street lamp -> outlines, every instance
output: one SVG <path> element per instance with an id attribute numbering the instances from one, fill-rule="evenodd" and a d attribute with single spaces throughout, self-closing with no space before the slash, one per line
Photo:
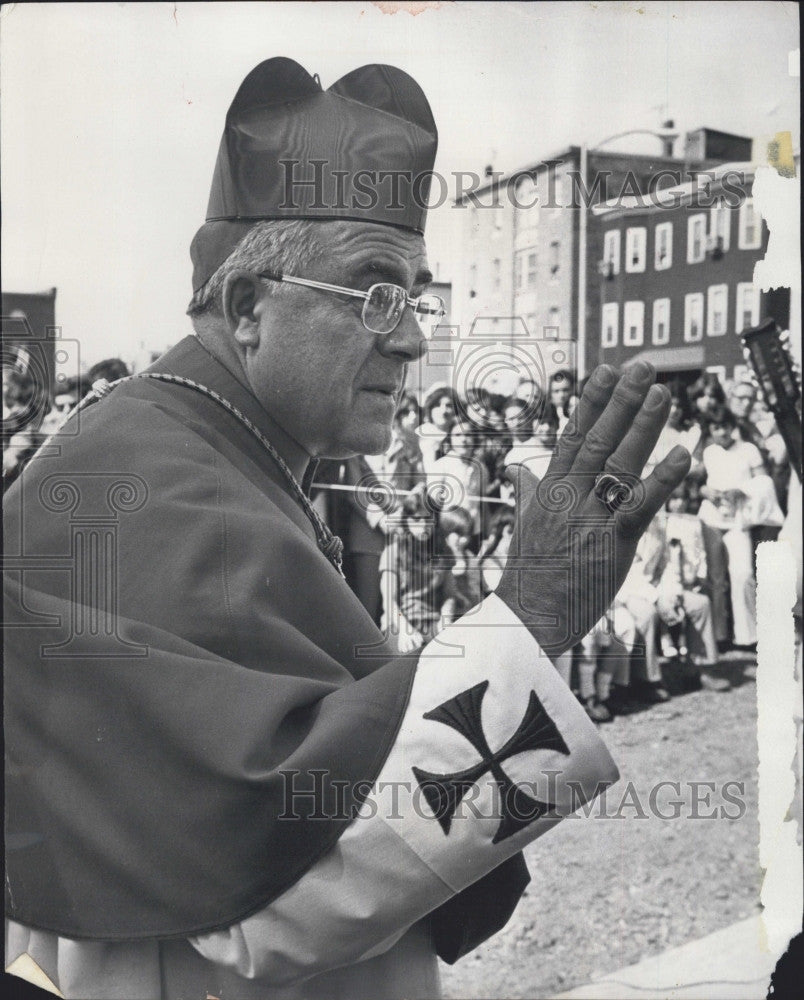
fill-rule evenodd
<path id="1" fill-rule="evenodd" d="M 586 374 L 586 319 L 587 273 L 586 263 L 587 247 L 587 221 L 589 207 L 583 199 L 580 206 L 578 270 L 578 319 L 577 324 L 578 376 L 579 382 Z M 579 172 L 585 189 L 588 166 L 588 154 L 590 150 L 594 151 L 612 141 L 632 135 L 647 134 L 660 139 L 669 144 L 679 137 L 679 133 L 668 127 L 657 129 L 632 129 L 611 135 L 601 140 L 590 147 L 586 144 L 581 144 Z"/>

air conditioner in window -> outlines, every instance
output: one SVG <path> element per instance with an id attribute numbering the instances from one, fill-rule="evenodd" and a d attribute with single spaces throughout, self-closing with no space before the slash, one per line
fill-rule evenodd
<path id="1" fill-rule="evenodd" d="M 600 260 L 597 264 L 598 273 L 607 280 L 612 280 L 614 275 L 613 262 L 605 260 Z"/>
<path id="2" fill-rule="evenodd" d="M 716 259 L 722 257 L 723 253 L 723 238 L 718 235 L 714 234 L 708 236 L 706 242 L 706 252 Z"/>

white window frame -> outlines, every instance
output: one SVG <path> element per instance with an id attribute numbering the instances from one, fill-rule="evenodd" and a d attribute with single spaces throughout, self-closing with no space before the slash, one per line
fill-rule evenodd
<path id="1" fill-rule="evenodd" d="M 725 204 L 713 206 L 710 210 L 710 229 L 709 234 L 713 244 L 719 236 L 722 242 L 721 249 L 724 253 L 728 251 L 730 246 L 730 234 L 731 210 L 729 206 Z"/>
<path id="2" fill-rule="evenodd" d="M 644 325 L 645 303 L 640 300 L 631 300 L 624 303 L 623 318 L 623 345 L 631 347 L 642 346 L 644 342 Z M 633 325 L 636 329 L 636 334 L 632 337 L 630 331 Z"/>
<path id="3" fill-rule="evenodd" d="M 695 343 L 700 342 L 703 338 L 704 312 L 704 298 L 703 293 L 696 292 L 686 294 L 684 300 L 684 341 L 688 343 Z M 693 337 L 692 328 L 692 322 L 695 317 L 698 321 L 698 335 Z"/>
<path id="4" fill-rule="evenodd" d="M 604 263 L 611 265 L 611 273 L 616 276 L 620 271 L 620 262 L 621 234 L 619 229 L 612 229 L 607 231 L 604 236 L 604 242 L 603 259 Z"/>
<path id="5" fill-rule="evenodd" d="M 619 318 L 619 307 L 617 302 L 603 304 L 602 308 L 601 345 L 604 348 L 612 348 L 617 346 L 618 340 Z M 607 334 L 610 329 L 612 331 L 612 335 Z"/>
<path id="6" fill-rule="evenodd" d="M 693 264 L 702 262 L 706 256 L 706 238 L 707 234 L 706 223 L 706 217 L 704 213 L 697 213 L 688 218 L 687 231 L 687 264 Z M 698 255 L 694 254 L 694 243 L 693 234 L 696 226 L 700 225 L 700 251 Z"/>
<path id="7" fill-rule="evenodd" d="M 640 273 L 645 271 L 646 265 L 647 233 L 646 227 L 630 227 L 626 229 L 625 273 Z"/>
<path id="8" fill-rule="evenodd" d="M 555 281 L 558 280 L 557 275 L 560 268 L 560 241 L 556 239 L 550 241 L 550 268 L 551 280 Z"/>
<path id="9" fill-rule="evenodd" d="M 656 225 L 654 232 L 654 270 L 667 270 L 672 266 L 673 246 L 673 226 L 672 222 L 665 222 Z M 667 234 L 667 250 L 665 258 L 662 260 L 659 253 L 660 243 L 660 235 Z"/>
<path id="10" fill-rule="evenodd" d="M 653 304 L 652 327 L 652 343 L 657 346 L 665 345 L 669 343 L 670 335 L 670 298 L 655 299 Z M 665 325 L 665 333 L 663 337 L 659 337 L 658 327 L 661 320 Z"/>
<path id="11" fill-rule="evenodd" d="M 538 252 L 533 249 L 528 249 L 524 254 L 524 264 L 523 287 L 526 290 L 531 290 L 537 287 L 538 281 Z"/>
<path id="12" fill-rule="evenodd" d="M 762 219 L 755 207 L 753 198 L 746 198 L 740 205 L 739 211 L 738 234 L 738 249 L 759 249 L 762 241 Z M 753 218 L 754 224 L 754 237 L 751 241 L 747 237 L 747 225 L 749 218 Z"/>
<path id="13" fill-rule="evenodd" d="M 725 335 L 728 329 L 728 284 L 718 284 L 707 287 L 707 321 L 706 323 L 707 335 L 711 337 Z M 719 329 L 715 329 L 715 299 L 718 293 L 722 294 L 723 298 L 723 303 L 722 318 Z"/>
<path id="14" fill-rule="evenodd" d="M 750 282 L 743 282 L 737 284 L 736 297 L 735 322 L 735 331 L 738 335 L 742 332 L 746 325 L 753 327 L 757 325 L 759 321 L 760 303 L 760 290 Z M 748 295 L 752 296 L 753 300 L 751 304 L 751 323 L 744 325 L 742 321 L 742 317 L 745 310 L 743 300 Z"/>

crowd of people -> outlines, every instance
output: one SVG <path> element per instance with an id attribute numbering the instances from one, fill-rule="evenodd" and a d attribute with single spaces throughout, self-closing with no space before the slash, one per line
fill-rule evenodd
<path id="1" fill-rule="evenodd" d="M 667 423 L 646 467 L 645 475 L 679 443 L 693 454 L 692 469 L 640 542 L 634 564 L 607 614 L 580 644 L 554 662 L 595 722 L 604 722 L 639 705 L 669 700 L 668 688 L 726 690 L 731 686 L 722 671 L 710 671 L 728 649 L 756 652 L 756 546 L 779 535 L 787 508 L 791 469 L 782 438 L 751 381 L 737 381 L 726 389 L 716 374 L 703 372 L 693 384 L 669 381 L 672 404 Z M 319 510 L 345 543 L 344 568 L 348 581 L 380 627 L 397 633 L 400 651 L 414 650 L 496 588 L 512 538 L 516 510 L 511 468 L 521 464 L 540 479 L 547 471 L 555 445 L 583 389 L 570 370 L 554 372 L 544 392 L 532 381 L 522 380 L 516 393 L 506 398 L 478 391 L 463 399 L 445 384 L 434 385 L 420 401 L 408 393 L 398 404 L 390 450 L 382 456 L 319 463 L 314 492 Z"/>
<path id="2" fill-rule="evenodd" d="M 636 558 L 608 613 L 580 644 L 554 661 L 561 675 L 575 690 L 591 718 L 602 723 L 640 703 L 666 701 L 670 696 L 663 678 L 673 671 L 681 688 L 727 689 L 729 681 L 708 671 L 728 648 L 756 651 L 756 545 L 777 536 L 786 513 L 791 470 L 782 439 L 751 381 L 736 381 L 727 392 L 715 373 L 704 373 L 691 385 L 669 382 L 672 401 L 668 421 L 647 464 L 645 475 L 679 443 L 694 456 L 690 473 L 639 543 Z M 522 379 L 516 392 L 507 398 L 478 391 L 461 398 L 443 382 L 430 388 L 421 401 L 406 393 L 397 406 L 390 449 L 383 455 L 319 462 L 312 493 L 316 507 L 344 544 L 343 573 L 377 625 L 395 634 L 402 653 L 418 648 L 496 588 L 511 543 L 515 518 L 515 497 L 510 469 L 522 465 L 539 478 L 545 476 L 555 445 L 583 389 L 569 369 L 553 373 L 544 393 L 534 382 Z M 108 358 L 83 375 L 60 383 L 48 412 L 36 406 L 31 379 L 11 365 L 3 368 L 3 490 L 19 476 L 25 464 L 98 378 L 113 381 L 130 373 L 122 360 Z"/>
<path id="3" fill-rule="evenodd" d="M 27 463 L 47 438 L 57 431 L 70 412 L 90 390 L 94 382 L 101 379 L 111 382 L 130 374 L 129 368 L 121 359 L 113 358 L 98 362 L 84 374 L 59 379 L 53 392 L 39 384 L 23 362 L 4 362 L 2 372 L 3 410 L 2 431 L 3 455 L 3 489 L 4 493 L 20 475 Z"/>

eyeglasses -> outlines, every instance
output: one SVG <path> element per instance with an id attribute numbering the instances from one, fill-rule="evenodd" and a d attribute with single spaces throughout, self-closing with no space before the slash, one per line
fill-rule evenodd
<path id="1" fill-rule="evenodd" d="M 363 291 L 297 277 L 282 273 L 260 272 L 259 277 L 269 280 L 299 285 L 337 294 L 363 299 L 362 320 L 364 327 L 370 332 L 386 336 L 395 330 L 401 320 L 405 307 L 410 305 L 425 339 L 432 337 L 446 311 L 444 301 L 440 296 L 428 293 L 416 298 L 410 297 L 402 287 L 391 283 L 378 283 Z"/>

